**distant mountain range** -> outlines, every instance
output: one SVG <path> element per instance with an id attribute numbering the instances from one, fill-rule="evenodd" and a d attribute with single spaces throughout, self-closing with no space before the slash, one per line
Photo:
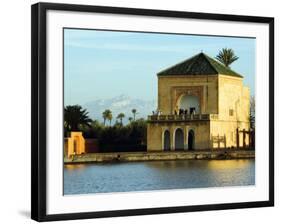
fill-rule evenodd
<path id="1" fill-rule="evenodd" d="M 136 109 L 137 110 L 136 119 L 142 118 L 146 119 L 148 115 L 152 114 L 153 109 L 155 112 L 156 108 L 156 100 L 146 101 L 147 100 L 135 99 L 131 98 L 125 95 L 121 95 L 116 97 L 108 99 L 99 99 L 91 101 L 82 106 L 87 109 L 91 118 L 94 120 L 99 120 L 97 121 L 103 122 L 103 120 L 102 113 L 107 109 L 111 110 L 112 112 L 113 117 L 112 124 L 114 124 L 116 120 L 116 118 L 119 113 L 123 113 L 125 114 L 125 118 L 123 120 L 124 124 L 128 123 L 128 119 L 129 117 L 133 117 L 132 109 Z"/>

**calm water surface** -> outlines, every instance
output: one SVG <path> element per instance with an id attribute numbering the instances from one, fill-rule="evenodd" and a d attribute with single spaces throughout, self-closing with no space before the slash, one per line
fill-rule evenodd
<path id="1" fill-rule="evenodd" d="M 64 165 L 64 194 L 78 194 L 95 193 L 120 192 L 154 190 L 175 189 L 214 187 L 255 185 L 255 160 L 246 159 L 240 160 L 198 160 L 164 161 L 133 162 L 127 163 L 117 163 Z"/>

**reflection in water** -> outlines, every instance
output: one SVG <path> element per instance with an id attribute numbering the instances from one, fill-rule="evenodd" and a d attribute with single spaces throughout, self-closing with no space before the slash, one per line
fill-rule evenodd
<path id="1" fill-rule="evenodd" d="M 84 164 L 66 164 L 68 165 L 64 165 L 64 168 L 68 170 L 69 171 L 73 170 L 74 171 L 82 170 L 82 169 L 86 168 L 86 165 Z"/>
<path id="2" fill-rule="evenodd" d="M 74 194 L 94 193 L 117 192 L 138 191 L 153 190 L 176 189 L 193 188 L 214 187 L 255 185 L 255 160 L 243 159 L 245 160 L 188 160 L 166 161 L 155 161 L 141 162 L 119 163 L 89 164 L 79 165 L 65 165 L 64 174 L 64 194 Z"/>
<path id="3" fill-rule="evenodd" d="M 213 160 L 209 161 L 208 166 L 208 168 L 216 170 L 221 169 L 236 169 L 240 168 L 243 169 L 243 168 L 248 166 L 249 162 L 250 161 L 246 160 L 240 159 L 242 160 L 224 160 L 222 163 L 222 160 Z"/>

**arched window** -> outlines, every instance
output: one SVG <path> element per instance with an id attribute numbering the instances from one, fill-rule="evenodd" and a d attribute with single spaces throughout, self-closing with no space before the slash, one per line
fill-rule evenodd
<path id="1" fill-rule="evenodd" d="M 175 150 L 183 150 L 184 148 L 184 134 L 182 129 L 178 128 L 177 130 L 176 128 L 175 135 Z"/>
<path id="2" fill-rule="evenodd" d="M 170 149 L 170 132 L 167 130 L 165 130 L 164 133 L 164 139 L 163 150 L 165 151 L 169 151 Z"/>
<path id="3" fill-rule="evenodd" d="M 195 137 L 193 129 L 192 131 L 191 129 L 188 133 L 188 150 L 193 150 L 194 149 Z"/>

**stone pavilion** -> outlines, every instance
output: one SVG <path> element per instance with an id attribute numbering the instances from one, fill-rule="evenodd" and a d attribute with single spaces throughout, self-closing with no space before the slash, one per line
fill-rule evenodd
<path id="1" fill-rule="evenodd" d="M 249 135 L 250 127 L 249 117 L 250 113 L 250 92 L 249 88 L 243 85 L 243 76 L 203 53 L 200 53 L 192 57 L 168 68 L 158 73 L 158 110 L 148 117 L 147 138 L 147 151 L 154 151 L 192 150 L 209 149 L 218 149 L 248 147 L 250 143 L 250 139 Z"/>

